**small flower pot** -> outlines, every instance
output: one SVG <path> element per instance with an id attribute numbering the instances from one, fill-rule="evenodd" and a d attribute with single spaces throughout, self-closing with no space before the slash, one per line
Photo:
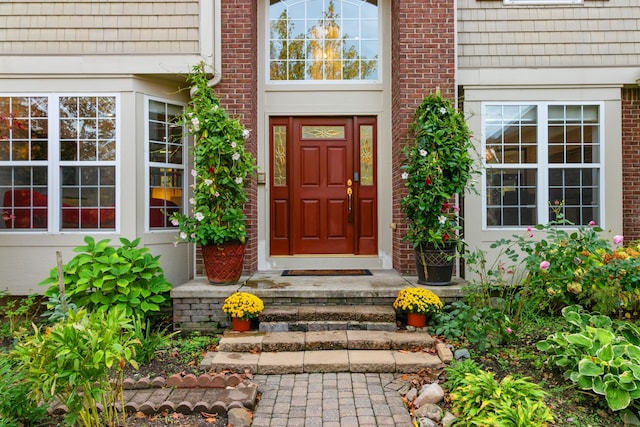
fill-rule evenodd
<path id="1" fill-rule="evenodd" d="M 426 325 L 426 314 L 413 313 L 409 312 L 407 314 L 407 325 L 419 328 L 425 327 Z"/>
<path id="2" fill-rule="evenodd" d="M 233 318 L 231 319 L 232 325 L 232 330 L 238 332 L 242 332 L 249 331 L 251 327 L 251 319 L 245 319 Z"/>

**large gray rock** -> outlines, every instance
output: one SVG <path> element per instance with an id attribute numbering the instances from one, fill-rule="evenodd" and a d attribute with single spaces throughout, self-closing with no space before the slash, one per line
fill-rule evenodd
<path id="1" fill-rule="evenodd" d="M 419 423 L 419 427 L 437 427 L 437 423 L 434 421 L 430 419 L 425 417 L 426 418 L 419 418 L 418 421 Z"/>
<path id="2" fill-rule="evenodd" d="M 248 427 L 251 425 L 252 419 L 250 412 L 244 408 L 233 408 L 228 411 L 228 424 L 237 427 Z"/>
<path id="3" fill-rule="evenodd" d="M 439 422 L 443 415 L 443 411 L 437 404 L 428 403 L 418 408 L 414 412 L 414 416 L 417 418 L 428 418 L 437 422 Z"/>
<path id="4" fill-rule="evenodd" d="M 470 350 L 462 348 L 464 349 L 459 349 L 454 352 L 454 357 L 457 361 L 458 360 L 470 359 L 471 356 L 469 351 Z"/>
<path id="5" fill-rule="evenodd" d="M 457 419 L 454 415 L 447 411 L 446 412 L 444 416 L 441 421 L 443 427 L 451 427 Z"/>
<path id="6" fill-rule="evenodd" d="M 444 396 L 444 391 L 441 386 L 437 383 L 430 383 L 422 386 L 420 392 L 418 396 L 414 401 L 414 405 L 417 409 L 426 404 L 431 403 L 435 404 L 443 400 Z"/>

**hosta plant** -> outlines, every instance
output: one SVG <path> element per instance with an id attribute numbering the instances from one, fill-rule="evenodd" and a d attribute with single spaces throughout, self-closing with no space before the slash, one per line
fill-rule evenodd
<path id="1" fill-rule="evenodd" d="M 225 299 L 222 309 L 230 318 L 247 319 L 257 317 L 264 309 L 264 303 L 260 298 L 253 294 L 245 292 L 236 292 Z"/>
<path id="2" fill-rule="evenodd" d="M 633 404 L 635 400 L 640 398 L 640 328 L 630 322 L 615 324 L 607 316 L 585 312 L 578 306 L 568 306 L 561 311 L 568 324 L 568 330 L 555 333 L 537 343 L 537 348 L 547 353 L 549 363 L 560 368 L 565 377 L 582 389 L 604 396 L 610 409 L 614 411 L 623 410 Z"/>
<path id="3" fill-rule="evenodd" d="M 546 394 L 537 384 L 530 382 L 528 378 L 515 378 L 508 375 L 498 382 L 494 377 L 494 373 L 480 370 L 476 373 L 467 373 L 450 395 L 452 403 L 452 408 L 459 418 L 456 425 L 477 426 L 544 427 L 554 420 L 544 401 Z"/>

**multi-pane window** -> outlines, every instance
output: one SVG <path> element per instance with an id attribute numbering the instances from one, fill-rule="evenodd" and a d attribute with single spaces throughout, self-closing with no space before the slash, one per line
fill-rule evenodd
<path id="1" fill-rule="evenodd" d="M 571 104 L 527 103 L 523 104 L 485 104 L 483 111 L 483 150 L 485 159 L 484 198 L 487 227 L 524 227 L 555 220 L 555 210 L 560 209 L 565 220 L 577 225 L 585 225 L 592 221 L 601 223 L 601 161 L 602 139 L 601 104 Z"/>
<path id="2" fill-rule="evenodd" d="M 173 227 L 167 216 L 175 212 L 183 212 L 183 195 L 185 148 L 183 134 L 183 127 L 177 123 L 183 112 L 184 106 L 153 99 L 149 99 L 148 106 L 148 156 L 149 190 L 148 223 L 150 229 Z"/>
<path id="3" fill-rule="evenodd" d="M 118 99 L 115 95 L 76 95 L 0 96 L 0 208 L 3 218 L 0 228 L 4 231 L 18 230 L 22 231 L 35 230 L 52 232 L 81 229 L 116 230 L 116 156 L 118 141 L 117 123 Z"/>
<path id="4" fill-rule="evenodd" d="M 292 81 L 315 80 L 379 80 L 379 25 L 377 0 L 281 0 L 270 2 L 268 15 L 269 25 L 269 77 L 271 81 L 286 80 Z"/>

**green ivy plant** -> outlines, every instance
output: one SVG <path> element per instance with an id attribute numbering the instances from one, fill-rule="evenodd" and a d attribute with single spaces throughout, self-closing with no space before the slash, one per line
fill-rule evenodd
<path id="1" fill-rule="evenodd" d="M 114 404 L 118 402 L 124 407 L 122 390 L 123 370 L 128 363 L 137 369 L 138 365 L 135 359 L 135 340 L 130 319 L 125 315 L 125 311 L 116 307 L 107 312 L 97 311 L 89 313 L 85 308 L 75 312 L 71 311 L 67 319 L 44 329 L 34 326 L 34 334 L 20 341 L 13 352 L 26 371 L 26 380 L 31 386 L 31 401 L 53 403 L 56 399 L 66 405 L 69 411 L 65 420 L 70 425 L 98 426 L 107 425 L 125 425 L 123 413 L 120 420 Z M 98 404 L 102 405 L 103 410 L 99 413 Z"/>
<path id="2" fill-rule="evenodd" d="M 83 239 L 87 245 L 74 248 L 76 256 L 63 266 L 66 303 L 103 312 L 115 307 L 122 309 L 127 316 L 140 316 L 144 319 L 150 312 L 159 311 L 161 306 L 168 301 L 171 284 L 166 281 L 159 260 L 159 256 L 152 256 L 147 248 L 138 248 L 140 238 L 130 241 L 124 238 L 120 238 L 121 247 L 110 246 L 108 239 L 96 242 L 89 235 Z M 57 268 L 52 268 L 49 277 L 39 284 L 50 287 L 44 293 L 57 302 L 59 293 Z"/>
<path id="3" fill-rule="evenodd" d="M 193 195 L 190 199 L 191 208 L 187 214 L 175 213 L 170 216 L 173 224 L 179 227 L 179 241 L 190 242 L 203 246 L 237 242 L 244 243 L 246 239 L 245 215 L 242 209 L 249 199 L 245 189 L 256 169 L 255 157 L 243 148 L 246 140 L 250 134 L 237 119 L 231 118 L 221 106 L 220 102 L 209 85 L 205 64 L 195 65 L 187 80 L 192 87 L 192 97 L 180 122 L 187 127 L 188 134 L 194 136 L 194 168 L 191 173 L 195 179 Z"/>
<path id="4" fill-rule="evenodd" d="M 461 112 L 455 109 L 450 100 L 444 98 L 439 91 L 424 98 L 416 110 L 410 129 L 414 138 L 414 143 L 403 148 L 406 160 L 402 168 L 408 194 L 401 200 L 401 206 L 408 221 L 408 230 L 405 238 L 416 248 L 423 244 L 431 244 L 438 247 L 459 241 L 460 226 L 457 207 L 451 203 L 452 197 L 465 192 L 474 173 L 473 145 L 471 141 L 471 132 Z"/>
<path id="5" fill-rule="evenodd" d="M 537 343 L 537 348 L 547 353 L 549 363 L 560 368 L 565 378 L 576 384 L 580 388 L 604 396 L 610 409 L 614 411 L 621 411 L 634 404 L 640 397 L 640 328 L 631 322 L 625 322 L 614 325 L 611 319 L 607 316 L 585 312 L 579 305 L 565 307 L 562 311 L 562 315 L 568 324 L 568 330 L 555 333 Z"/>

